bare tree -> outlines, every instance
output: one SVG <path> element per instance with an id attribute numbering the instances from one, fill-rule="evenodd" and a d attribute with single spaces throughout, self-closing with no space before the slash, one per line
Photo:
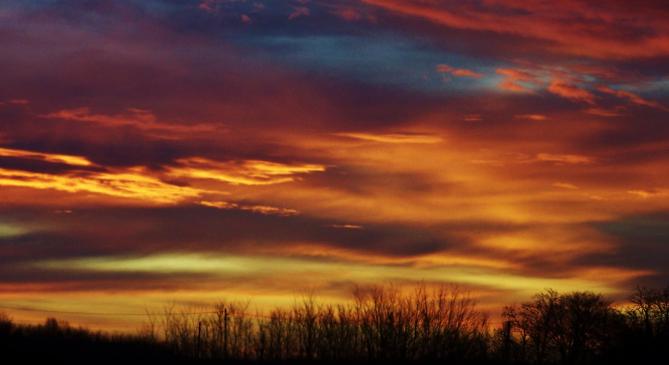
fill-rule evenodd
<path id="1" fill-rule="evenodd" d="M 552 290 L 547 290 L 536 295 L 531 302 L 524 303 L 519 306 L 507 307 L 503 314 L 507 328 L 508 336 L 513 335 L 517 350 L 516 357 L 536 363 L 559 363 L 570 364 L 585 363 L 591 360 L 605 349 L 615 315 L 610 303 L 606 301 L 599 295 L 588 292 L 577 292 L 561 295 Z M 507 336 L 506 341 L 511 340 Z"/>

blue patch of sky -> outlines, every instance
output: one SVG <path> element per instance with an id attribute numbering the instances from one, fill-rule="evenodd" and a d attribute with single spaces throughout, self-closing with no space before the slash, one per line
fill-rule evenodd
<path id="1" fill-rule="evenodd" d="M 669 78 L 661 78 L 659 79 L 636 84 L 618 84 L 608 85 L 612 88 L 616 90 L 621 90 L 635 93 L 640 95 L 640 96 L 652 98 L 664 98 L 669 96 Z"/>
<path id="2" fill-rule="evenodd" d="M 480 79 L 455 77 L 437 73 L 436 68 L 438 64 L 447 64 L 454 67 L 470 69 L 494 77 L 494 67 L 489 60 L 473 58 L 434 47 L 428 40 L 422 40 L 366 22 L 346 22 L 332 14 L 332 9 L 316 2 L 302 4 L 296 1 L 279 2 L 263 1 L 234 1 L 228 0 L 215 3 L 216 12 L 210 14 L 195 8 L 195 13 L 172 12 L 170 18 L 172 25 L 181 29 L 186 28 L 233 44 L 249 51 L 251 56 L 320 76 L 348 79 L 358 82 L 401 87 L 430 92 L 464 91 L 491 87 L 488 77 Z M 294 9 L 301 6 L 309 7 L 309 15 L 289 20 L 289 16 Z M 241 20 L 242 13 L 252 18 L 252 25 L 244 24 Z"/>
<path id="3" fill-rule="evenodd" d="M 411 36 L 366 22 L 346 22 L 334 16 L 329 8 L 307 4 L 311 15 L 289 20 L 289 15 L 300 2 L 220 1 L 215 4 L 217 10 L 214 15 L 198 9 L 199 0 L 180 0 L 169 2 L 162 0 L 131 0 L 128 4 L 133 4 L 150 16 L 159 18 L 179 31 L 189 31 L 234 44 L 241 48 L 248 50 L 250 54 L 284 66 L 320 76 L 348 79 L 358 82 L 401 87 L 415 90 L 431 92 L 459 92 L 474 91 L 482 88 L 493 89 L 500 80 L 494 69 L 499 66 L 492 60 L 471 57 L 436 47 L 427 40 Z M 107 14 L 111 19 L 105 19 L 105 14 L 98 11 L 88 12 L 86 7 L 65 1 L 45 0 L 41 1 L 26 1 L 22 6 L 29 8 L 49 7 L 57 9 L 75 7 L 78 24 L 95 32 L 103 30 L 106 23 L 115 21 L 114 14 Z M 436 71 L 437 64 L 446 64 L 453 67 L 470 69 L 486 76 L 479 79 L 442 74 Z M 254 22 L 250 26 L 240 21 L 241 13 L 251 16 Z"/>
<path id="4" fill-rule="evenodd" d="M 229 38 L 241 46 L 250 47 L 261 54 L 266 58 L 282 64 L 321 76 L 346 78 L 361 82 L 402 87 L 431 92 L 454 90 L 462 91 L 479 89 L 488 86 L 485 77 L 481 79 L 458 77 L 437 72 L 436 68 L 438 64 L 446 64 L 453 67 L 469 69 L 487 75 L 494 75 L 494 66 L 480 59 L 475 59 L 433 48 L 428 44 L 396 34 L 385 33 L 361 36 L 324 34 L 295 36 L 291 35 L 241 35 Z"/>

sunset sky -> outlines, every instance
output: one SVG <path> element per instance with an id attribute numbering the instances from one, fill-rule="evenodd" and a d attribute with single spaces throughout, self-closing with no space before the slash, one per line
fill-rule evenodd
<path id="1" fill-rule="evenodd" d="M 394 282 L 400 285 L 454 283 L 471 292 L 483 308 L 495 309 L 527 299 L 540 289 L 592 290 L 622 301 L 636 284 L 665 285 L 669 282 L 669 13 L 666 1 L 378 0 L 126 0 L 13 0 L 0 2 L 0 310 L 20 321 L 43 320 L 48 311 L 91 312 L 101 315 L 58 314 L 60 318 L 99 328 L 121 329 L 137 327 L 143 313 L 171 303 L 199 306 L 225 299 L 250 299 L 256 308 L 292 303 L 298 294 L 313 291 L 330 302 L 348 299 L 352 285 Z"/>

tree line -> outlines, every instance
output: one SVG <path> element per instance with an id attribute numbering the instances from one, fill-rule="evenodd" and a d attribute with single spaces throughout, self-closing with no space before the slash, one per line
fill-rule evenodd
<path id="1" fill-rule="evenodd" d="M 168 307 L 161 313 L 149 314 L 146 326 L 136 335 L 109 335 L 72 327 L 51 318 L 41 325 L 16 325 L 6 316 L 0 315 L 0 355 L 29 356 L 34 349 L 73 358 L 78 354 L 105 360 L 143 357 L 164 362 L 209 363 L 375 363 L 379 362 L 465 364 L 483 363 L 496 364 L 581 364 L 654 362 L 669 356 L 669 289 L 637 288 L 626 306 L 615 306 L 601 295 L 590 292 L 559 293 L 552 290 L 541 291 L 526 302 L 503 308 L 501 326 L 494 328 L 488 324 L 488 319 L 468 294 L 454 287 L 428 288 L 421 284 L 408 293 L 390 285 L 354 289 L 352 302 L 337 305 L 320 303 L 312 297 L 307 297 L 288 308 L 277 308 L 264 315 L 250 312 L 249 303 L 220 302 L 210 311 L 194 315 L 186 308 Z"/>

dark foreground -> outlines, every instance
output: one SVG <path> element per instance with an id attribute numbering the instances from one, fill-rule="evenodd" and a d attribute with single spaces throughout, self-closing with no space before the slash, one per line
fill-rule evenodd
<path id="1" fill-rule="evenodd" d="M 432 291 L 419 287 L 413 294 L 403 294 L 391 288 L 378 288 L 355 291 L 355 301 L 348 305 L 323 307 L 308 299 L 290 309 L 274 310 L 268 316 L 253 315 L 247 312 L 247 306 L 237 303 L 220 303 L 212 311 L 197 313 L 171 308 L 149 317 L 146 328 L 138 335 L 113 335 L 72 327 L 55 319 L 47 319 L 43 325 L 21 325 L 13 323 L 9 317 L 0 314 L 0 364 L 36 363 L 41 364 L 113 364 L 136 363 L 160 364 L 330 364 L 401 363 L 466 364 L 660 364 L 669 360 L 669 289 L 659 290 L 640 288 L 631 297 L 632 307 L 618 310 L 599 295 L 586 292 L 561 294 L 551 291 L 539 293 L 531 301 L 504 309 L 502 328 L 490 329 L 484 315 L 476 310 L 475 303 L 457 290 L 443 289 Z"/>

